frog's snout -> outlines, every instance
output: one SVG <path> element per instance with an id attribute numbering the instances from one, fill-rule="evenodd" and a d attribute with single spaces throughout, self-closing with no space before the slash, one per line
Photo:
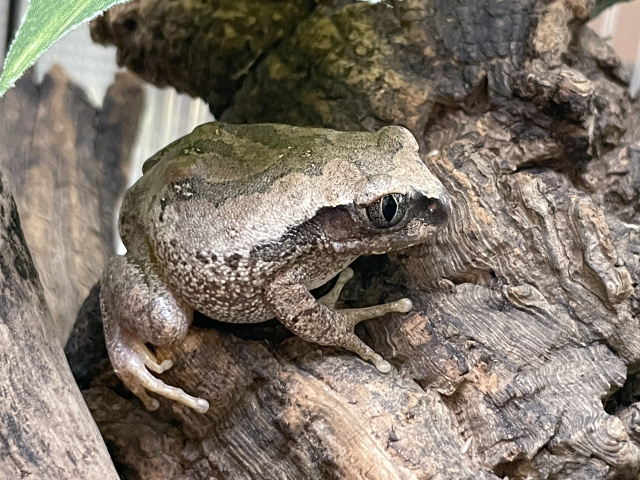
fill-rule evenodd
<path id="1" fill-rule="evenodd" d="M 451 214 L 451 202 L 448 194 L 443 190 L 438 197 L 429 196 L 426 192 L 416 192 L 418 197 L 418 203 L 420 206 L 420 210 L 424 216 L 425 223 L 436 226 L 441 226 L 447 222 Z"/>

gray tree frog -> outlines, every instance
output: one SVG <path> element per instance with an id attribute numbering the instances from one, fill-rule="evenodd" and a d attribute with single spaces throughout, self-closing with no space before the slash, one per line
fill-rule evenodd
<path id="1" fill-rule="evenodd" d="M 167 359 L 160 364 L 147 344 L 162 346 L 182 341 L 192 321 L 194 310 L 222 322 L 261 322 L 276 317 L 298 337 L 317 344 L 342 347 L 373 363 L 381 372 L 388 372 L 392 366 L 357 337 L 352 330 L 358 322 L 390 312 L 408 312 L 412 307 L 410 299 L 365 308 L 336 310 L 334 306 L 341 289 L 352 273 L 344 268 L 360 255 L 382 254 L 410 247 L 427 239 L 449 216 L 449 199 L 442 185 L 430 172 L 419 156 L 417 142 L 408 130 L 396 126 L 384 127 L 376 133 L 348 132 L 270 124 L 256 125 L 233 125 L 215 122 L 200 126 L 146 161 L 141 179 L 125 194 L 118 226 L 128 253 L 114 256 L 107 263 L 101 282 L 101 307 L 107 347 L 113 367 L 128 389 L 140 398 L 148 409 L 157 409 L 160 403 L 147 394 L 147 390 L 184 404 L 202 413 L 209 408 L 208 402 L 164 383 L 149 372 L 161 373 L 173 365 Z M 308 291 L 322 285 L 342 271 L 338 282 L 329 294 L 317 301 Z"/>

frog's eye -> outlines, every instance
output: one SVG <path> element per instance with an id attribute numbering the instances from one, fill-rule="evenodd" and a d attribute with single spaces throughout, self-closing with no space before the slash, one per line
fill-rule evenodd
<path id="1" fill-rule="evenodd" d="M 395 193 L 385 195 L 366 207 L 366 212 L 369 219 L 376 228 L 389 228 L 398 224 L 405 216 L 407 208 L 407 204 L 404 195 Z"/>

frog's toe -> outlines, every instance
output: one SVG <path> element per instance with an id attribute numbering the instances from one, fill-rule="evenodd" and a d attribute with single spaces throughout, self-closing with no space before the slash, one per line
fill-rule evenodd
<path id="1" fill-rule="evenodd" d="M 189 395 L 181 389 L 166 384 L 161 380 L 153 376 L 149 370 L 160 373 L 170 368 L 173 364 L 169 359 L 159 362 L 150 350 L 141 342 L 135 339 L 125 331 L 117 327 L 106 329 L 107 334 L 109 355 L 114 369 L 123 382 L 125 386 L 141 400 L 147 409 L 156 410 L 159 406 L 159 402 L 148 395 L 147 391 L 152 392 L 181 403 L 201 413 L 207 412 L 209 405 L 206 400 Z"/>
<path id="2" fill-rule="evenodd" d="M 377 354 L 371 358 L 371 362 L 373 363 L 376 368 L 376 369 L 382 373 L 389 373 L 391 370 L 391 364 L 387 361 L 383 359 L 380 355 Z"/>
<path id="3" fill-rule="evenodd" d="M 335 284 L 329 292 L 318 300 L 319 303 L 328 307 L 333 308 L 335 305 L 343 288 L 348 281 L 354 277 L 354 271 L 350 267 L 346 267 L 341 271 Z"/>
<path id="4" fill-rule="evenodd" d="M 147 410 L 154 411 L 158 409 L 160 404 L 158 400 L 153 398 L 149 396 L 144 388 L 140 385 L 136 383 L 130 384 L 125 382 L 125 386 L 141 400 Z"/>
<path id="5" fill-rule="evenodd" d="M 207 412 L 209 406 L 208 402 L 203 399 L 191 396 L 179 388 L 168 385 L 164 382 L 150 374 L 144 362 L 134 353 L 135 356 L 130 356 L 127 364 L 123 366 L 113 366 L 127 388 L 135 394 L 143 403 L 148 410 L 156 410 L 159 406 L 159 401 L 147 395 L 147 390 L 158 394 L 167 398 L 181 403 L 201 413 Z"/>
<path id="6" fill-rule="evenodd" d="M 412 303 L 410 299 L 406 298 L 402 298 L 402 299 L 388 303 L 368 307 L 348 309 L 342 309 L 336 310 L 345 324 L 352 327 L 361 321 L 379 317 L 388 313 L 408 313 L 412 308 Z"/>
<path id="7" fill-rule="evenodd" d="M 169 369 L 173 366 L 173 362 L 171 360 L 167 359 L 159 363 L 155 355 L 148 349 L 144 343 L 140 342 L 135 342 L 132 344 L 132 348 L 148 369 L 156 373 L 162 373 Z"/>
<path id="8" fill-rule="evenodd" d="M 160 403 L 146 394 L 145 389 L 170 399 L 181 403 L 195 410 L 200 413 L 205 413 L 209 408 L 209 403 L 203 399 L 191 396 L 179 388 L 168 385 L 161 380 L 153 376 L 145 369 L 141 371 L 136 371 L 136 386 L 127 386 L 145 405 L 150 410 L 156 410 Z"/>

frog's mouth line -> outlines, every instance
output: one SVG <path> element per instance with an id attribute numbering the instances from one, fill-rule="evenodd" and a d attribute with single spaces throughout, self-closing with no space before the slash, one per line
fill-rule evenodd
<path id="1" fill-rule="evenodd" d="M 421 224 L 419 228 L 421 233 L 412 234 L 408 234 L 406 229 L 365 239 L 355 239 L 332 241 L 330 243 L 330 247 L 333 252 L 342 255 L 381 255 L 411 247 L 427 241 L 437 230 L 439 226 Z"/>

